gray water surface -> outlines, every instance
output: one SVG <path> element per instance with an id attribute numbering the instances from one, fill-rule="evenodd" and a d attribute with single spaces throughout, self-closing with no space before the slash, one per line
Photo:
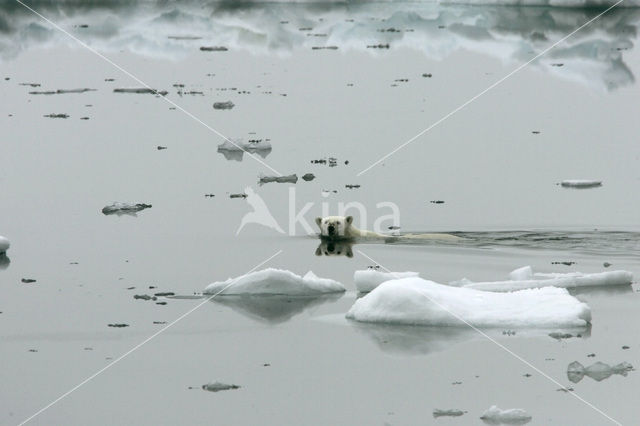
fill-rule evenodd
<path id="1" fill-rule="evenodd" d="M 193 1 L 176 6 L 163 2 L 94 4 L 76 7 L 68 3 L 32 2 L 40 11 L 104 55 L 226 137 L 270 140 L 273 149 L 259 159 L 284 175 L 314 173 L 314 181 L 258 186 L 259 175 L 275 173 L 247 155 L 228 158 L 216 149 L 224 139 L 154 94 L 113 93 L 115 89 L 142 85 L 20 7 L 8 6 L 0 14 L 0 150 L 0 233 L 13 242 L 6 259 L 0 259 L 1 424 L 17 424 L 203 301 L 198 297 L 137 300 L 134 295 L 169 291 L 181 296 L 197 295 L 209 283 L 241 275 L 281 250 L 268 266 L 340 280 L 349 290 L 344 295 L 313 299 L 237 297 L 213 299 L 34 419 L 31 424 L 272 424 L 347 425 L 481 424 L 480 414 L 491 406 L 526 409 L 535 424 L 580 425 L 613 424 L 607 418 L 470 328 L 391 327 L 349 322 L 343 317 L 356 298 L 353 271 L 377 263 L 395 271 L 417 271 L 424 277 L 444 284 L 465 277 L 475 281 L 506 279 L 510 270 L 530 264 L 536 272 L 597 272 L 624 269 L 640 275 L 640 166 L 637 33 L 640 17 L 635 9 L 613 11 L 359 177 L 363 170 L 597 14 L 593 9 L 453 6 L 419 3 L 312 5 L 272 4 L 236 8 Z M 548 336 L 549 330 L 487 330 L 489 336 L 621 423 L 636 424 L 638 372 L 572 384 L 565 373 L 570 362 L 640 365 L 637 284 L 632 287 L 585 290 L 576 295 L 592 308 L 593 324 L 578 337 L 559 341 Z M 366 207 L 367 218 L 352 209 L 359 227 L 368 228 L 389 210 L 376 204 L 391 201 L 399 207 L 401 232 L 454 232 L 466 239 L 456 244 L 359 244 L 352 247 L 354 257 L 315 255 L 320 241 L 299 223 L 289 226 L 290 211 L 312 203 L 304 217 L 316 233 L 313 219 L 327 211 L 337 215 L 339 203 L 358 202 Z M 261 197 L 285 234 L 250 222 L 237 234 L 243 216 L 252 210 L 246 199 L 228 197 L 249 187 Z M 101 209 L 115 201 L 152 204 L 135 215 L 102 215 Z M 565 179 L 602 179 L 602 187 L 585 190 L 565 189 L 556 184 Z M 433 419 L 435 408 L 466 410 L 462 417 Z M 217 381 L 241 388 L 207 393 L 200 386 Z M 30 94 L 30 92 L 91 88 L 83 93 Z M 213 102 L 233 101 L 233 110 L 214 110 Z M 337 167 L 310 162 L 336 156 Z M 228 51 L 200 51 L 201 46 L 226 46 Z M 67 114 L 69 118 L 47 118 L 48 114 Z M 366 46 L 389 43 L 389 49 Z"/>

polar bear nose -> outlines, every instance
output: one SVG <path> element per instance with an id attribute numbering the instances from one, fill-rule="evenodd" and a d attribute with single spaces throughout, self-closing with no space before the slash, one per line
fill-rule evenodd
<path id="1" fill-rule="evenodd" d="M 328 230 L 330 234 L 333 234 L 335 231 L 335 226 L 331 224 L 331 225 L 328 226 Z"/>

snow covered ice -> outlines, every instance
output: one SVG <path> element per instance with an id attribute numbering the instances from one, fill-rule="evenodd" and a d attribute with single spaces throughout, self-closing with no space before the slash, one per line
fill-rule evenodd
<path id="1" fill-rule="evenodd" d="M 0 254 L 5 253 L 10 247 L 10 242 L 6 237 L 0 236 Z"/>
<path id="2" fill-rule="evenodd" d="M 246 294 L 259 295 L 280 295 L 303 296 L 314 296 L 322 294 L 345 292 L 345 287 L 340 283 L 330 279 L 320 278 L 310 271 L 302 277 L 290 271 L 271 268 L 254 272 L 219 282 L 215 282 L 207 286 L 204 291 L 205 294 L 238 295 Z"/>
<path id="3" fill-rule="evenodd" d="M 523 409 L 507 409 L 503 410 L 494 405 L 485 411 L 480 418 L 487 424 L 496 425 L 522 425 L 531 421 L 532 417 Z"/>
<path id="4" fill-rule="evenodd" d="M 535 328 L 580 327 L 589 323 L 591 319 L 591 312 L 588 306 L 569 294 L 566 289 L 554 288 L 530 289 L 507 293 L 495 293 L 466 288 L 458 288 L 440 284 L 417 277 L 392 280 L 383 283 L 365 296 L 357 300 L 347 314 L 347 318 L 363 322 L 416 325 L 462 326 L 468 324 L 479 327 L 531 327 Z"/>
<path id="5" fill-rule="evenodd" d="M 450 283 L 455 286 L 486 291 L 499 292 L 507 292 L 528 289 L 549 287 L 570 288 L 605 286 L 618 286 L 631 285 L 633 280 L 633 273 L 626 271 L 610 271 L 590 274 L 578 272 L 562 273 L 533 273 L 531 266 L 527 266 L 512 271 L 509 276 L 510 280 L 503 281 L 483 282 L 473 282 L 465 278 L 459 281 Z"/>
<path id="6" fill-rule="evenodd" d="M 369 292 L 371 291 L 384 282 L 390 280 L 411 277 L 418 277 L 418 272 L 384 272 L 372 269 L 368 269 L 366 270 L 357 270 L 354 274 L 354 282 L 358 292 Z"/>

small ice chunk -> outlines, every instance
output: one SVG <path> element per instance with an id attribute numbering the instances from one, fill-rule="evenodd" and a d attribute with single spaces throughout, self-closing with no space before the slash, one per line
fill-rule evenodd
<path id="1" fill-rule="evenodd" d="M 533 272 L 531 266 L 525 266 L 523 267 L 522 267 L 512 271 L 509 275 L 510 280 L 516 281 L 525 280 L 531 279 L 533 276 Z"/>
<path id="2" fill-rule="evenodd" d="M 143 88 L 118 88 L 114 89 L 114 93 L 122 93 L 145 94 L 157 94 L 163 96 L 167 95 L 169 91 L 163 91 L 165 90 L 159 91 L 151 88 L 147 88 L 145 87 Z"/>
<path id="3" fill-rule="evenodd" d="M 487 424 L 496 425 L 504 424 L 511 425 L 522 425 L 531 421 L 532 417 L 523 409 L 509 409 L 503 410 L 494 405 L 485 411 L 480 418 Z"/>
<path id="4" fill-rule="evenodd" d="M 354 274 L 354 282 L 358 292 L 370 292 L 385 281 L 396 279 L 412 277 L 416 277 L 420 274 L 416 272 L 383 272 L 373 269 L 369 269 L 365 270 L 357 270 Z"/>
<path id="5" fill-rule="evenodd" d="M 267 176 L 263 175 L 259 177 L 258 185 L 262 185 L 268 183 L 274 182 L 281 183 L 297 183 L 298 179 L 296 173 L 291 175 L 283 176 Z"/>
<path id="6" fill-rule="evenodd" d="M 447 416 L 450 417 L 458 417 L 464 415 L 465 413 L 464 411 L 457 409 L 449 409 L 445 410 L 441 409 L 434 409 L 433 412 L 433 417 L 435 418 Z"/>
<path id="7" fill-rule="evenodd" d="M 228 51 L 228 48 L 223 46 L 201 46 L 199 51 L 215 52 Z"/>
<path id="8" fill-rule="evenodd" d="M 601 286 L 616 286 L 631 285 L 633 280 L 633 273 L 621 270 L 596 273 L 591 274 L 578 272 L 564 273 L 539 273 L 531 274 L 531 267 L 523 267 L 511 272 L 510 277 L 512 279 L 505 281 L 483 282 L 473 282 L 466 279 L 451 283 L 452 285 L 486 291 L 497 292 L 505 292 L 516 291 L 526 289 L 550 287 L 569 288 Z"/>
<path id="9" fill-rule="evenodd" d="M 5 253 L 10 247 L 10 242 L 6 237 L 0 236 L 0 254 Z"/>
<path id="10" fill-rule="evenodd" d="M 569 188 L 579 188 L 577 189 L 592 188 L 602 186 L 602 182 L 603 181 L 574 179 L 575 180 L 564 180 L 560 183 L 562 187 Z"/>
<path id="11" fill-rule="evenodd" d="M 213 108 L 219 110 L 226 110 L 231 109 L 236 105 L 231 101 L 226 101 L 224 102 L 216 102 L 213 104 Z"/>
<path id="12" fill-rule="evenodd" d="M 119 202 L 114 202 L 113 204 L 106 206 L 102 209 L 102 213 L 106 215 L 117 214 L 133 214 L 139 211 L 153 207 L 149 204 L 139 203 L 136 204 Z"/>
<path id="13" fill-rule="evenodd" d="M 566 289 L 554 288 L 531 289 L 508 293 L 495 293 L 443 285 L 417 277 L 412 277 L 383 282 L 371 292 L 356 301 L 347 314 L 347 318 L 363 322 L 417 325 L 462 326 L 470 324 L 479 327 L 531 327 L 535 328 L 578 327 L 584 326 L 591 321 L 590 307 L 569 294 Z"/>
<path id="14" fill-rule="evenodd" d="M 314 296 L 320 294 L 344 292 L 346 288 L 340 283 L 330 279 L 320 278 L 310 271 L 302 277 L 290 271 L 271 268 L 246 274 L 236 278 L 230 278 L 225 281 L 215 282 L 207 286 L 204 291 L 205 294 L 239 295 L 243 294 L 264 295 Z"/>
<path id="15" fill-rule="evenodd" d="M 207 391 L 214 392 L 229 390 L 239 389 L 241 387 L 240 386 L 233 384 L 227 384 L 219 382 L 215 382 L 211 383 L 211 382 L 204 385 L 202 385 L 202 389 Z"/>

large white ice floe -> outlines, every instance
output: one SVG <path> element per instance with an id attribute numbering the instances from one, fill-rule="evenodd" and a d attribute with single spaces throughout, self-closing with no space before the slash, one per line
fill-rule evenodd
<path id="1" fill-rule="evenodd" d="M 459 281 L 450 283 L 455 286 L 486 291 L 499 292 L 507 292 L 528 289 L 550 287 L 570 288 L 604 286 L 620 286 L 632 284 L 633 276 L 631 272 L 621 270 L 587 274 L 579 272 L 561 273 L 533 273 L 531 266 L 526 266 L 515 270 L 510 273 L 509 280 L 504 281 L 482 282 L 473 282 L 465 278 Z"/>
<path id="2" fill-rule="evenodd" d="M 480 417 L 485 423 L 493 425 L 522 425 L 531 421 L 532 417 L 525 410 L 516 408 L 517 409 L 507 409 L 503 410 L 494 405 L 485 411 Z"/>
<path id="3" fill-rule="evenodd" d="M 225 281 L 215 282 L 207 286 L 203 292 L 206 294 L 237 295 L 249 294 L 254 295 L 279 295 L 302 296 L 314 296 L 322 294 L 344 292 L 345 288 L 342 284 L 331 279 L 320 278 L 310 271 L 302 277 L 290 271 L 271 268 L 249 273 L 235 278 L 230 278 Z"/>
<path id="4" fill-rule="evenodd" d="M 382 283 L 390 280 L 411 277 L 417 277 L 419 273 L 410 271 L 404 272 L 384 272 L 373 269 L 368 269 L 366 270 L 357 270 L 354 274 L 354 282 L 358 292 L 370 292 Z"/>
<path id="5" fill-rule="evenodd" d="M 590 307 L 569 294 L 566 289 L 554 288 L 530 289 L 507 293 L 495 293 L 466 288 L 459 288 L 440 284 L 416 277 L 384 282 L 371 292 L 356 301 L 347 314 L 347 318 L 363 322 L 416 325 L 461 326 L 468 324 L 478 327 L 528 327 L 541 328 L 564 327 L 580 327 L 589 323 L 591 319 Z"/>
<path id="6" fill-rule="evenodd" d="M 10 247 L 10 242 L 6 237 L 0 236 L 0 254 L 5 253 Z"/>

